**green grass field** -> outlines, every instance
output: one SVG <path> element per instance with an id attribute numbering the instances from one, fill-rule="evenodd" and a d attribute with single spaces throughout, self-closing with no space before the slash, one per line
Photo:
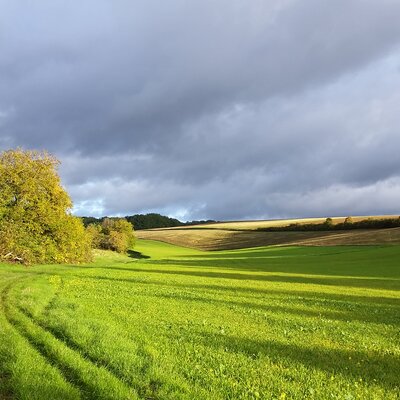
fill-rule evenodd
<path id="1" fill-rule="evenodd" d="M 33 400 L 88 399 L 400 399 L 400 246 L 269 247 L 216 252 L 203 252 L 152 241 L 140 241 L 130 257 L 99 251 L 94 264 L 79 266 L 42 266 L 28 267 L 0 264 L 0 398 Z"/>

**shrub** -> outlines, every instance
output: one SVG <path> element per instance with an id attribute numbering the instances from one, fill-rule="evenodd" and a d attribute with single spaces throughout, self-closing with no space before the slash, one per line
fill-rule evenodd
<path id="1" fill-rule="evenodd" d="M 86 228 L 89 235 L 92 239 L 92 246 L 96 248 L 112 250 L 121 253 L 125 253 L 134 246 L 135 240 L 134 231 L 131 223 L 123 218 L 105 218 L 101 224 L 91 224 Z"/>

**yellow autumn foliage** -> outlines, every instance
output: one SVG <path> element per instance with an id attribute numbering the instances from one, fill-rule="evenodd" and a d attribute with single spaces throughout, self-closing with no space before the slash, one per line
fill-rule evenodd
<path id="1" fill-rule="evenodd" d="M 55 157 L 45 151 L 25 151 L 21 149 L 0 152 L 0 258 L 4 260 L 17 261 L 28 264 L 35 263 L 69 263 L 86 261 L 90 259 L 90 239 L 86 233 L 82 223 L 79 219 L 71 215 L 72 202 L 68 194 L 62 186 L 57 170 L 59 162 Z"/>

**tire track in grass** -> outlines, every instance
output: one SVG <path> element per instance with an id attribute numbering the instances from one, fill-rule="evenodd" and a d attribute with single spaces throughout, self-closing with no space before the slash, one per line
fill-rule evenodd
<path id="1" fill-rule="evenodd" d="M 112 375 L 126 384 L 136 390 L 140 393 L 140 388 L 137 388 L 131 385 L 127 382 L 128 377 L 123 374 L 108 361 L 107 360 L 95 357 L 90 353 L 82 346 L 78 344 L 72 339 L 61 332 L 47 325 L 43 322 L 34 317 L 30 312 L 22 308 L 23 307 L 16 306 L 19 311 L 34 324 L 38 326 L 43 330 L 47 332 L 59 341 L 63 343 L 65 346 L 78 353 L 87 360 L 88 360 L 97 367 L 101 367 L 105 369 Z M 147 355 L 143 349 L 139 351 L 144 359 Z M 146 369 L 150 368 L 150 364 L 146 362 Z"/>
<path id="2" fill-rule="evenodd" d="M 59 371 L 71 385 L 79 388 L 83 399 L 88 400 L 96 400 L 101 399 L 108 400 L 123 399 L 132 400 L 138 398 L 135 391 L 102 366 L 98 366 L 91 361 L 84 358 L 80 353 L 69 347 L 50 333 L 34 323 L 29 317 L 24 314 L 17 308 L 12 308 L 8 303 L 8 295 L 15 281 L 6 285 L 2 292 L 1 299 L 3 306 L 4 314 L 7 320 L 30 344 L 35 349 L 47 360 L 49 364 L 58 369 Z"/>
<path id="3" fill-rule="evenodd" d="M 78 344 L 72 339 L 64 334 L 34 317 L 30 312 L 17 305 L 18 310 L 28 318 L 35 324 L 53 336 L 58 340 L 71 349 L 79 353 L 83 357 L 98 367 L 102 367 L 115 377 L 134 389 L 141 396 L 145 395 L 145 398 L 153 399 L 157 399 L 157 388 L 160 382 L 152 381 L 150 383 L 150 387 L 138 386 L 130 384 L 127 380 L 129 380 L 129 376 L 124 374 L 116 367 L 111 364 L 108 360 L 95 357 L 82 346 Z M 142 368 L 142 373 L 151 368 L 151 361 L 149 361 L 150 356 L 143 348 L 139 348 L 138 352 L 144 361 L 144 365 Z M 147 395 L 150 390 L 151 394 L 151 398 Z"/>
<path id="4" fill-rule="evenodd" d="M 5 296 L 5 292 L 13 285 L 23 279 L 20 273 L 17 278 L 11 279 L 8 276 L 0 285 L 0 320 L 1 324 L 0 337 L 0 399 L 4 400 L 21 399 L 43 400 L 49 398 L 71 400 L 81 400 L 81 394 L 78 388 L 66 380 L 59 370 L 48 363 L 46 359 L 32 347 L 29 343 L 10 322 L 7 318 L 7 306 Z M 33 387 L 38 390 L 32 392 Z"/>
<path id="5" fill-rule="evenodd" d="M 2 369 L 0 372 L 0 399 L 3 400 L 10 400 L 14 398 L 14 396 L 8 383 L 10 378 L 10 374 L 7 370 L 5 372 L 2 367 L 2 363 L 0 363 L 0 366 Z M 0 313 L 5 317 L 3 318 L 7 320 L 5 313 L 3 301 L 3 296 L 0 296 Z M 3 287 L 1 290 L 4 291 Z"/>
<path id="6" fill-rule="evenodd" d="M 19 305 L 14 305 L 17 309 L 34 323 L 64 344 L 66 346 L 75 351 L 98 367 L 102 367 L 135 391 L 136 391 L 139 396 L 150 399 L 158 399 L 157 390 L 161 383 L 156 380 L 150 380 L 149 384 L 132 382 L 132 378 L 129 374 L 124 374 L 118 367 L 114 365 L 107 359 L 94 356 L 83 346 L 79 344 L 63 332 L 45 323 L 45 318 L 41 319 L 37 318 L 34 314 L 27 309 Z M 64 286 L 64 282 L 62 278 L 59 286 L 55 293 L 48 302 L 41 313 L 44 318 L 48 312 L 53 306 L 55 302 L 60 295 L 61 290 Z M 141 370 L 143 374 L 150 369 L 152 362 L 150 361 L 151 357 L 143 346 L 139 346 L 138 353 L 143 360 L 144 366 Z M 97 278 L 89 278 L 93 279 Z"/>
<path id="7" fill-rule="evenodd" d="M 157 389 L 161 383 L 150 379 L 149 385 L 137 383 L 133 383 L 130 376 L 121 372 L 121 371 L 118 367 L 113 365 L 110 361 L 104 358 L 99 358 L 94 356 L 84 347 L 73 340 L 62 332 L 50 326 L 43 320 L 41 320 L 36 317 L 28 310 L 16 304 L 15 307 L 35 324 L 64 344 L 66 346 L 78 353 L 84 358 L 96 366 L 104 368 L 112 375 L 134 390 L 141 397 L 152 399 L 157 399 Z M 56 300 L 59 297 L 61 289 L 65 286 L 62 278 L 59 286 L 55 293 L 44 308 L 41 314 L 45 316 Z M 150 356 L 143 347 L 140 347 L 138 352 L 144 361 L 145 370 L 149 370 L 151 365 Z"/>
<path id="8" fill-rule="evenodd" d="M 81 396 L 81 391 L 79 387 L 63 373 L 63 371 L 59 368 L 46 357 L 32 342 L 32 340 L 23 333 L 13 321 L 11 314 L 11 310 L 8 304 L 8 294 L 12 287 L 16 284 L 28 278 L 19 277 L 14 279 L 2 288 L 0 298 L 0 306 L 3 312 L 3 316 L 8 323 L 10 327 L 26 341 L 32 349 L 38 353 L 51 367 L 55 368 L 68 384 L 71 385 Z M 14 397 L 9 394 L 9 398 L 11 399 Z"/>

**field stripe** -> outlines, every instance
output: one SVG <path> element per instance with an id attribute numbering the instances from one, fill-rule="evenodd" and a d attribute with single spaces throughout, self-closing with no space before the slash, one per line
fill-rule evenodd
<path id="1" fill-rule="evenodd" d="M 0 333 L 5 336 L 0 339 L 2 342 L 2 367 L 7 375 L 7 381 L 5 386 L 6 392 L 4 394 L 4 387 L 0 396 L 1 399 L 30 399 L 41 400 L 49 398 L 50 392 L 53 399 L 77 400 L 81 399 L 81 395 L 80 391 L 73 383 L 68 381 L 59 369 L 48 363 L 46 358 L 43 357 L 18 330 L 10 321 L 8 317 L 8 311 L 6 295 L 8 290 L 15 284 L 24 278 L 20 277 L 19 278 L 9 279 L 1 285 L 0 298 L 0 303 L 2 323 L 2 330 Z M 40 384 L 40 387 L 31 394 L 32 386 Z"/>
<path id="2" fill-rule="evenodd" d="M 63 376 L 65 380 L 81 394 L 82 393 L 79 387 L 75 384 L 74 380 L 69 379 L 62 369 L 49 359 L 34 342 L 31 337 L 24 332 L 23 328 L 19 326 L 19 324 L 15 322 L 13 317 L 11 314 L 11 309 L 8 303 L 8 294 L 12 287 L 17 283 L 22 280 L 27 278 L 16 278 L 11 282 L 6 285 L 3 289 L 1 295 L 1 302 L 4 315 L 7 321 L 14 330 L 27 341 L 32 348 L 36 351 L 54 368 Z"/>
<path id="3" fill-rule="evenodd" d="M 22 308 L 23 307 L 18 307 L 18 310 L 28 318 L 36 325 L 51 335 L 56 339 L 61 342 L 67 347 L 72 350 L 78 353 L 82 357 L 91 362 L 94 366 L 103 368 L 107 370 L 110 374 L 124 383 L 130 386 L 127 381 L 127 377 L 122 374 L 108 362 L 104 360 L 95 357 L 69 337 L 56 330 L 55 329 L 34 317 L 30 312 Z"/>
<path id="4" fill-rule="evenodd" d="M 12 393 L 11 389 L 8 384 L 9 378 L 10 378 L 9 373 L 5 372 L 7 371 L 0 370 L 0 398 L 3 400 L 11 400 L 14 398 L 14 394 Z M 0 309 L 1 313 L 7 321 L 7 319 L 5 313 L 5 308 L 3 298 L 3 292 L 8 284 L 4 283 L 3 282 L 4 286 L 1 290 L 0 301 Z M 0 364 L 0 368 L 2 367 Z"/>
<path id="5" fill-rule="evenodd" d="M 79 385 L 83 398 L 89 400 L 94 400 L 99 398 L 112 400 L 117 399 L 127 399 L 131 400 L 137 398 L 136 393 L 108 371 L 104 367 L 100 367 L 82 357 L 80 353 L 69 347 L 50 333 L 39 326 L 31 319 L 16 308 L 12 309 L 8 302 L 8 293 L 12 285 L 9 283 L 3 292 L 2 298 L 5 314 L 8 321 L 52 366 L 56 367 L 69 383 L 73 386 Z"/>
<path id="6" fill-rule="evenodd" d="M 77 343 L 72 339 L 70 337 L 48 325 L 45 320 L 41 320 L 37 318 L 28 310 L 18 305 L 15 305 L 19 312 L 23 314 L 27 318 L 34 324 L 38 326 L 44 331 L 62 343 L 70 349 L 78 353 L 83 358 L 91 362 L 95 366 L 106 370 L 117 379 L 134 390 L 139 396 L 146 392 L 147 399 L 148 395 L 147 388 L 145 391 L 143 386 L 137 379 L 137 382 L 132 381 L 133 376 L 125 374 L 116 366 L 112 364 L 112 361 L 95 357 L 92 353 L 82 346 Z M 44 308 L 42 313 L 45 313 L 59 296 L 61 291 L 60 290 L 63 286 L 63 281 L 60 286 Z M 146 358 L 145 351 L 143 348 L 141 351 L 144 359 Z M 156 393 L 152 390 L 155 397 L 156 399 Z"/>

